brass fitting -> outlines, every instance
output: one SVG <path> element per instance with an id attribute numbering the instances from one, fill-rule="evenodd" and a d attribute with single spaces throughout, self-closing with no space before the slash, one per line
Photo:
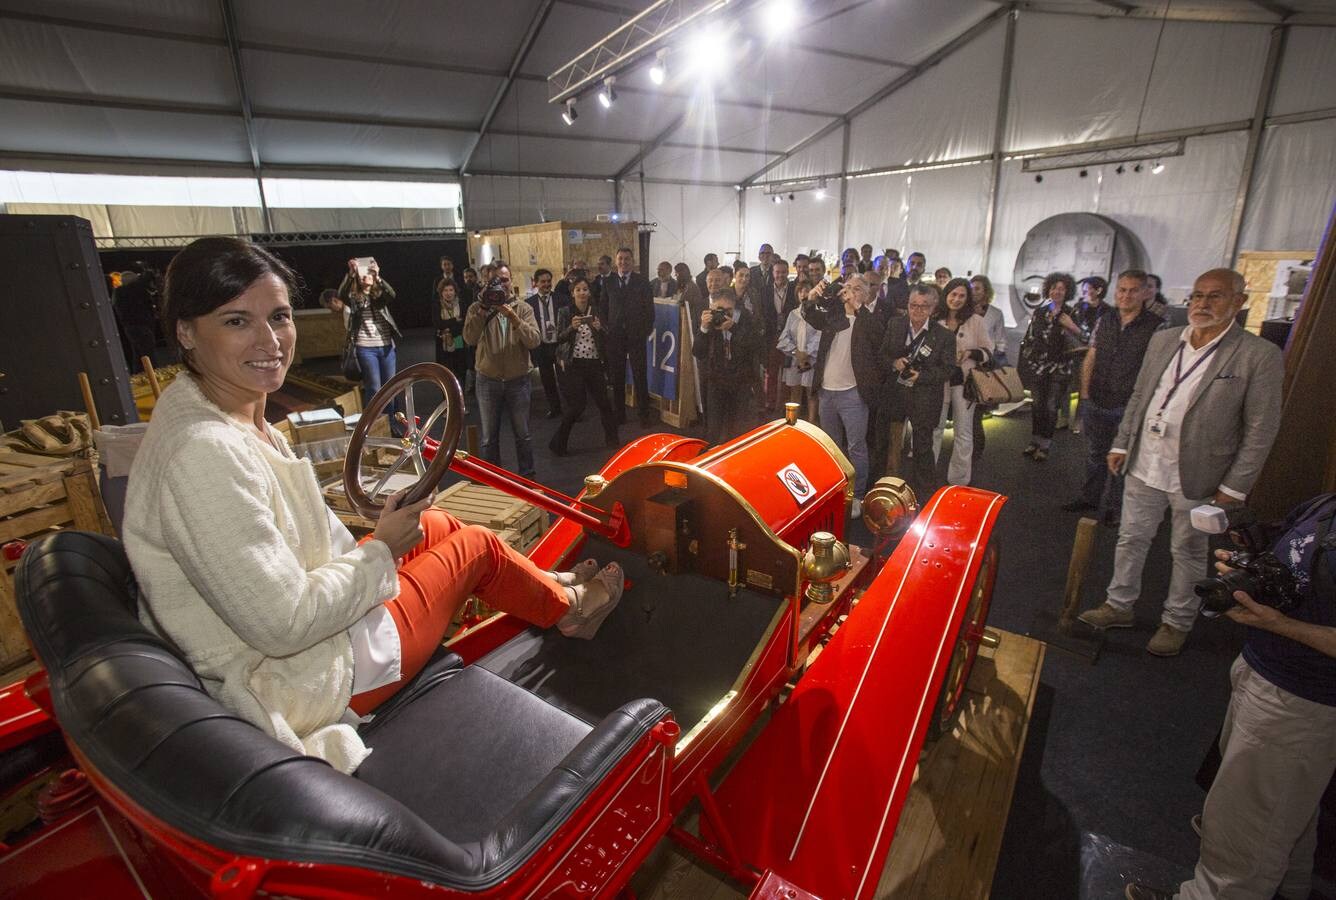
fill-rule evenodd
<path id="1" fill-rule="evenodd" d="M 607 486 L 607 481 L 605 477 L 599 474 L 586 475 L 584 479 L 585 496 L 589 498 L 598 496 Z"/>
<path id="2" fill-rule="evenodd" d="M 851 567 L 851 560 L 847 545 L 837 540 L 832 533 L 822 531 L 813 533 L 802 561 L 802 574 L 809 585 L 805 593 L 806 599 L 822 604 L 831 602 L 834 598 L 833 583 L 839 580 Z"/>
<path id="3" fill-rule="evenodd" d="M 784 406 L 784 416 L 785 422 L 789 425 L 796 425 L 799 415 L 799 404 L 795 402 L 786 402 Z"/>
<path id="4" fill-rule="evenodd" d="M 879 539 L 895 539 L 901 537 L 909 528 L 918 512 L 917 500 L 912 490 L 903 479 L 891 475 L 879 479 L 865 496 L 862 505 L 864 521 L 870 532 Z"/>

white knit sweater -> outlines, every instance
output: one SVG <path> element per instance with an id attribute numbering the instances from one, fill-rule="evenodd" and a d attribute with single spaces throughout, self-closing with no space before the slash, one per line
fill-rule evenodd
<path id="1" fill-rule="evenodd" d="M 192 377 L 182 376 L 163 392 L 130 473 L 123 531 L 125 547 L 141 589 L 140 620 L 181 649 L 208 690 L 223 705 L 294 749 L 324 759 L 342 772 L 352 772 L 370 752 L 353 729 L 348 705 L 353 688 L 354 660 L 348 628 L 398 591 L 395 563 L 386 544 L 372 540 L 334 558 L 330 528 L 346 530 L 325 506 L 310 462 L 294 457 L 275 429 L 268 430 L 280 453 L 230 418 L 204 396 Z"/>

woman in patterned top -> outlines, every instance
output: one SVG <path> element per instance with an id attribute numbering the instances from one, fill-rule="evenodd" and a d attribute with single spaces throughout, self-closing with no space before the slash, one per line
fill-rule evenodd
<path id="1" fill-rule="evenodd" d="M 557 320 L 557 359 L 563 396 L 563 418 L 548 448 L 557 456 L 566 456 L 570 431 L 583 413 L 588 398 L 592 398 L 600 413 L 607 448 L 619 447 L 616 418 L 609 400 L 607 380 L 605 374 L 605 334 L 603 325 L 591 307 L 591 293 L 589 279 L 583 273 L 570 277 L 572 304 L 559 310 Z"/>
<path id="2" fill-rule="evenodd" d="M 1046 303 L 1034 311 L 1020 350 L 1020 373 L 1032 397 L 1032 440 L 1023 453 L 1038 462 L 1046 460 L 1056 426 L 1059 407 L 1066 398 L 1063 392 L 1069 383 L 1074 361 L 1069 349 L 1081 346 L 1081 330 L 1070 314 L 1066 304 L 1075 297 L 1075 282 L 1069 273 L 1053 272 L 1044 279 L 1042 289 Z"/>

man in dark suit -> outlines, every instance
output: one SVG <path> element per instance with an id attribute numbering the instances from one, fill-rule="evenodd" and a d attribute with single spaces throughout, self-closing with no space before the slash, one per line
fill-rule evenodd
<path id="1" fill-rule="evenodd" d="M 673 269 L 671 264 L 666 260 L 659 263 L 657 269 L 657 276 L 651 283 L 652 297 L 665 299 L 674 297 L 677 292 L 677 285 L 673 275 Z"/>
<path id="2" fill-rule="evenodd" d="M 753 360 L 761 338 L 756 318 L 740 304 L 733 289 L 725 286 L 710 298 L 711 307 L 703 311 L 694 325 L 699 329 L 693 341 L 692 353 L 698 361 L 707 398 L 705 406 L 707 440 L 714 444 L 722 443 L 735 437 L 744 430 L 750 396 L 740 385 L 752 378 Z M 714 316 L 717 311 L 719 320 L 716 324 Z"/>
<path id="3" fill-rule="evenodd" d="M 635 390 L 635 400 L 642 426 L 649 427 L 656 417 L 652 408 L 648 390 L 646 342 L 653 330 L 654 310 L 652 288 L 643 275 L 633 270 L 633 252 L 623 246 L 616 253 L 616 271 L 605 277 L 603 290 L 596 307 L 601 320 L 607 324 L 609 380 L 613 394 L 613 408 L 617 411 L 619 424 L 625 423 L 625 405 L 626 370 L 629 361 Z"/>
<path id="4" fill-rule="evenodd" d="M 771 413 L 778 411 L 783 391 L 780 375 L 787 355 L 776 349 L 776 343 L 790 312 L 799 305 L 795 285 L 789 281 L 789 265 L 784 259 L 773 258 L 769 276 L 762 281 L 759 305 L 759 317 L 763 327 L 764 390 L 763 394 L 766 412 Z"/>
<path id="5" fill-rule="evenodd" d="M 769 282 L 771 277 L 772 269 L 776 256 L 772 245 L 768 243 L 763 243 L 758 250 L 758 264 L 751 268 L 751 281 L 753 285 L 761 286 Z"/>
<path id="6" fill-rule="evenodd" d="M 877 359 L 886 380 L 878 429 L 887 431 L 887 440 L 877 440 L 888 456 L 884 459 L 887 474 L 898 472 L 900 451 L 903 441 L 903 424 L 907 418 L 912 427 L 913 461 L 912 486 L 923 501 L 939 486 L 936 461 L 933 450 L 933 433 L 942 414 L 945 387 L 956 364 L 955 335 L 930 317 L 939 297 L 934 285 L 920 284 L 910 288 L 907 316 L 890 316 Z"/>
<path id="7" fill-rule="evenodd" d="M 552 419 L 561 417 L 561 403 L 555 369 L 558 328 L 558 314 L 569 302 L 553 292 L 553 276 L 550 270 L 541 267 L 534 274 L 535 293 L 525 299 L 533 310 L 540 334 L 540 344 L 530 353 L 533 363 L 539 370 L 548 407 L 547 418 Z"/>
<path id="8" fill-rule="evenodd" d="M 707 283 L 707 276 L 710 271 L 718 268 L 719 262 L 717 254 L 713 253 L 708 253 L 703 257 L 704 268 L 696 277 L 698 289 L 702 297 L 708 297 L 710 293 Z M 731 279 L 731 272 L 728 277 Z"/>

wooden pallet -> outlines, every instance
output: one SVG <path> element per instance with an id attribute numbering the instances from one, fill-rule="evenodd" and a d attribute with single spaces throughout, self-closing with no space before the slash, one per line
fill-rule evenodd
<path id="1" fill-rule="evenodd" d="M 114 530 L 103 506 L 91 462 L 80 458 L 58 459 L 0 449 L 0 544 L 15 540 L 28 540 L 68 527 L 114 535 Z M 28 645 L 16 612 L 12 574 L 18 561 L 4 560 L 4 576 L 0 580 L 0 670 L 8 669 L 30 658 Z"/>
<path id="2" fill-rule="evenodd" d="M 997 651 L 982 651 L 971 675 L 959 723 L 953 734 L 938 741 L 921 756 L 914 784 L 910 789 L 875 896 L 881 900 L 907 898 L 987 898 L 990 892 L 1045 654 L 1045 644 L 1021 635 L 999 631 L 1002 639 Z M 748 896 L 735 885 L 693 859 L 665 840 L 631 883 L 641 900 L 732 900 Z"/>

